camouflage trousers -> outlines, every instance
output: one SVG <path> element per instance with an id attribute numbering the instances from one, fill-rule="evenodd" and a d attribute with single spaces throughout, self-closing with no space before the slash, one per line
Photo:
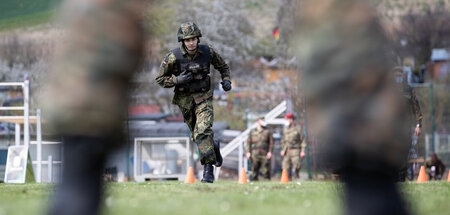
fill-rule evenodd
<path id="1" fill-rule="evenodd" d="M 184 121 L 188 126 L 191 132 L 193 140 L 197 145 L 200 156 L 200 160 L 202 165 L 207 164 L 214 164 L 216 160 L 214 149 L 214 134 L 211 128 L 213 124 L 214 117 L 212 99 L 208 99 L 198 104 L 194 104 L 190 109 L 179 107 L 184 117 Z"/>
<path id="2" fill-rule="evenodd" d="M 301 168 L 301 161 L 300 154 L 301 150 L 299 149 L 291 149 L 289 150 L 288 150 L 282 161 L 282 169 L 287 171 L 287 172 L 290 178 L 291 176 L 291 171 L 294 170 L 294 174 L 293 177 L 297 179 L 299 178 L 299 172 Z"/>
<path id="3" fill-rule="evenodd" d="M 270 180 L 271 176 L 270 174 L 271 170 L 270 165 L 270 159 L 267 159 L 266 154 L 263 154 L 251 153 L 251 170 L 252 172 L 250 180 L 255 181 L 256 181 L 258 180 L 258 176 L 260 172 L 265 179 Z"/>

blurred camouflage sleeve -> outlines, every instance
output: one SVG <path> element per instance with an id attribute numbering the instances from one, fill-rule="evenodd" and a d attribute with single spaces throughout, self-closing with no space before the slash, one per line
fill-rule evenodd
<path id="1" fill-rule="evenodd" d="M 250 152 L 251 144 L 252 144 L 251 137 L 251 131 L 250 131 L 247 139 L 245 147 L 245 151 L 246 153 Z"/>
<path id="2" fill-rule="evenodd" d="M 411 104 L 413 111 L 413 113 L 415 117 L 416 124 L 422 125 L 422 121 L 423 117 L 420 107 L 419 102 L 417 98 L 416 93 L 414 89 L 412 89 L 411 92 L 411 102 L 414 104 Z"/>
<path id="3" fill-rule="evenodd" d="M 283 129 L 283 132 L 282 137 L 280 142 L 281 144 L 281 149 L 283 150 L 286 145 L 287 144 L 285 135 L 286 131 L 286 129 Z"/>
<path id="4" fill-rule="evenodd" d="M 56 53 L 52 63 L 48 81 L 43 90 L 42 104 L 43 108 L 43 116 L 49 123 L 49 128 L 58 134 L 67 135 L 91 135 L 96 136 L 120 133 L 122 124 L 127 108 L 127 95 L 130 79 L 138 67 L 141 60 L 144 44 L 143 30 L 141 24 L 141 18 L 142 2 L 138 0 L 112 0 L 108 1 L 68 0 L 64 6 L 61 14 L 64 27 L 64 38 L 57 46 Z"/>
<path id="5" fill-rule="evenodd" d="M 173 70 L 174 64 L 176 59 L 174 53 L 170 53 L 166 55 L 161 63 L 160 67 L 159 72 L 155 80 L 161 86 L 165 88 L 169 88 L 174 87 L 176 83 L 175 78 L 175 76 L 173 76 Z"/>
<path id="6" fill-rule="evenodd" d="M 305 152 L 307 143 L 306 144 L 306 139 L 304 135 L 303 134 L 302 130 L 300 129 L 299 137 L 299 141 L 301 141 L 301 152 Z"/>
<path id="7" fill-rule="evenodd" d="M 214 68 L 220 72 L 222 80 L 230 80 L 230 70 L 228 65 L 218 53 L 210 46 L 210 51 L 211 55 L 210 60 L 211 58 L 211 63 L 214 67 Z"/>
<path id="8" fill-rule="evenodd" d="M 269 131 L 269 145 L 268 152 L 273 152 L 274 144 L 273 135 L 272 131 Z"/>
<path id="9" fill-rule="evenodd" d="M 304 75 L 305 93 L 308 104 L 307 114 L 309 127 L 313 135 L 320 136 L 322 148 L 326 153 L 327 165 L 350 166 L 361 169 L 383 169 L 383 167 L 394 171 L 406 160 L 408 148 L 409 127 L 407 123 L 407 109 L 400 93 L 395 86 L 393 76 L 390 72 L 392 67 L 391 61 L 387 56 L 386 44 L 389 44 L 373 9 L 368 6 L 366 1 L 348 0 L 309 0 L 302 4 L 302 11 L 296 22 L 299 26 L 294 45 Z"/>

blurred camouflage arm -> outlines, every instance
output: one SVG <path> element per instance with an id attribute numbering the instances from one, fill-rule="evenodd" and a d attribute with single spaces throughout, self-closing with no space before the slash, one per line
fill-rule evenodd
<path id="1" fill-rule="evenodd" d="M 251 152 L 250 151 L 251 137 L 251 132 L 250 132 L 246 142 L 245 151 L 247 153 Z"/>
<path id="2" fill-rule="evenodd" d="M 274 146 L 273 136 L 272 132 L 269 132 L 269 150 L 267 151 L 272 152 L 273 150 L 273 144 Z"/>
<path id="3" fill-rule="evenodd" d="M 211 58 L 211 63 L 214 67 L 214 68 L 220 72 L 222 80 L 230 80 L 230 74 L 229 67 L 220 55 L 211 47 L 210 46 L 210 51 L 211 55 L 210 60 Z"/>
<path id="4" fill-rule="evenodd" d="M 175 77 L 171 74 L 173 74 L 173 68 L 175 60 L 175 58 L 174 54 L 170 53 L 164 58 L 164 59 L 161 63 L 158 75 L 155 79 L 157 83 L 161 86 L 165 88 L 170 88 L 176 85 L 176 80 Z"/>
<path id="5" fill-rule="evenodd" d="M 285 139 L 285 132 L 284 130 L 282 135 L 281 142 L 281 151 L 284 151 L 285 152 L 287 148 L 287 143 Z"/>
<path id="6" fill-rule="evenodd" d="M 301 152 L 305 152 L 306 150 L 306 142 L 304 138 L 301 144 Z"/>
<path id="7" fill-rule="evenodd" d="M 419 124 L 421 126 L 423 116 L 422 114 L 418 100 L 416 96 L 416 93 L 414 89 L 412 89 L 411 94 L 411 99 L 413 103 L 413 111 L 415 116 L 416 124 Z"/>
<path id="8" fill-rule="evenodd" d="M 306 140 L 305 136 L 300 132 L 302 132 L 300 129 L 299 138 L 298 136 L 299 140 L 300 142 L 301 140 L 301 152 L 305 152 L 306 150 Z"/>

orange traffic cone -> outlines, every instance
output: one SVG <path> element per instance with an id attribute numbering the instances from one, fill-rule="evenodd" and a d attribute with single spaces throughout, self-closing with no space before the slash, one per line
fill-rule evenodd
<path id="1" fill-rule="evenodd" d="M 425 171 L 425 167 L 423 166 L 421 166 L 418 177 L 417 182 L 420 183 L 427 182 L 426 172 Z"/>
<path id="2" fill-rule="evenodd" d="M 280 183 L 288 183 L 289 181 L 287 173 L 288 172 L 284 169 L 283 169 L 281 178 Z"/>
<path id="3" fill-rule="evenodd" d="M 448 175 L 447 182 L 450 182 L 450 171 L 449 169 Z"/>
<path id="4" fill-rule="evenodd" d="M 246 184 L 247 182 L 247 178 L 246 173 L 244 168 L 242 168 L 240 176 L 238 182 L 238 184 Z"/>
<path id="5" fill-rule="evenodd" d="M 187 183 L 191 184 L 194 183 L 195 179 L 194 181 L 193 168 L 191 167 L 189 167 L 189 169 L 187 173 L 186 178 L 184 182 L 185 184 Z"/>

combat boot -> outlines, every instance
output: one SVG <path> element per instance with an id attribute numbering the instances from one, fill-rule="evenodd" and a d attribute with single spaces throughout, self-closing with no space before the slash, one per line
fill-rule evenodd
<path id="1" fill-rule="evenodd" d="M 212 164 L 205 164 L 204 167 L 203 173 L 203 177 L 201 181 L 203 183 L 213 183 L 214 179 L 214 173 L 213 175 L 214 170 L 214 166 L 213 168 Z"/>
<path id="2" fill-rule="evenodd" d="M 220 167 L 222 164 L 223 163 L 223 159 L 220 151 L 220 142 L 218 141 L 214 141 L 214 148 L 216 159 L 215 167 L 216 165 L 216 167 Z"/>

